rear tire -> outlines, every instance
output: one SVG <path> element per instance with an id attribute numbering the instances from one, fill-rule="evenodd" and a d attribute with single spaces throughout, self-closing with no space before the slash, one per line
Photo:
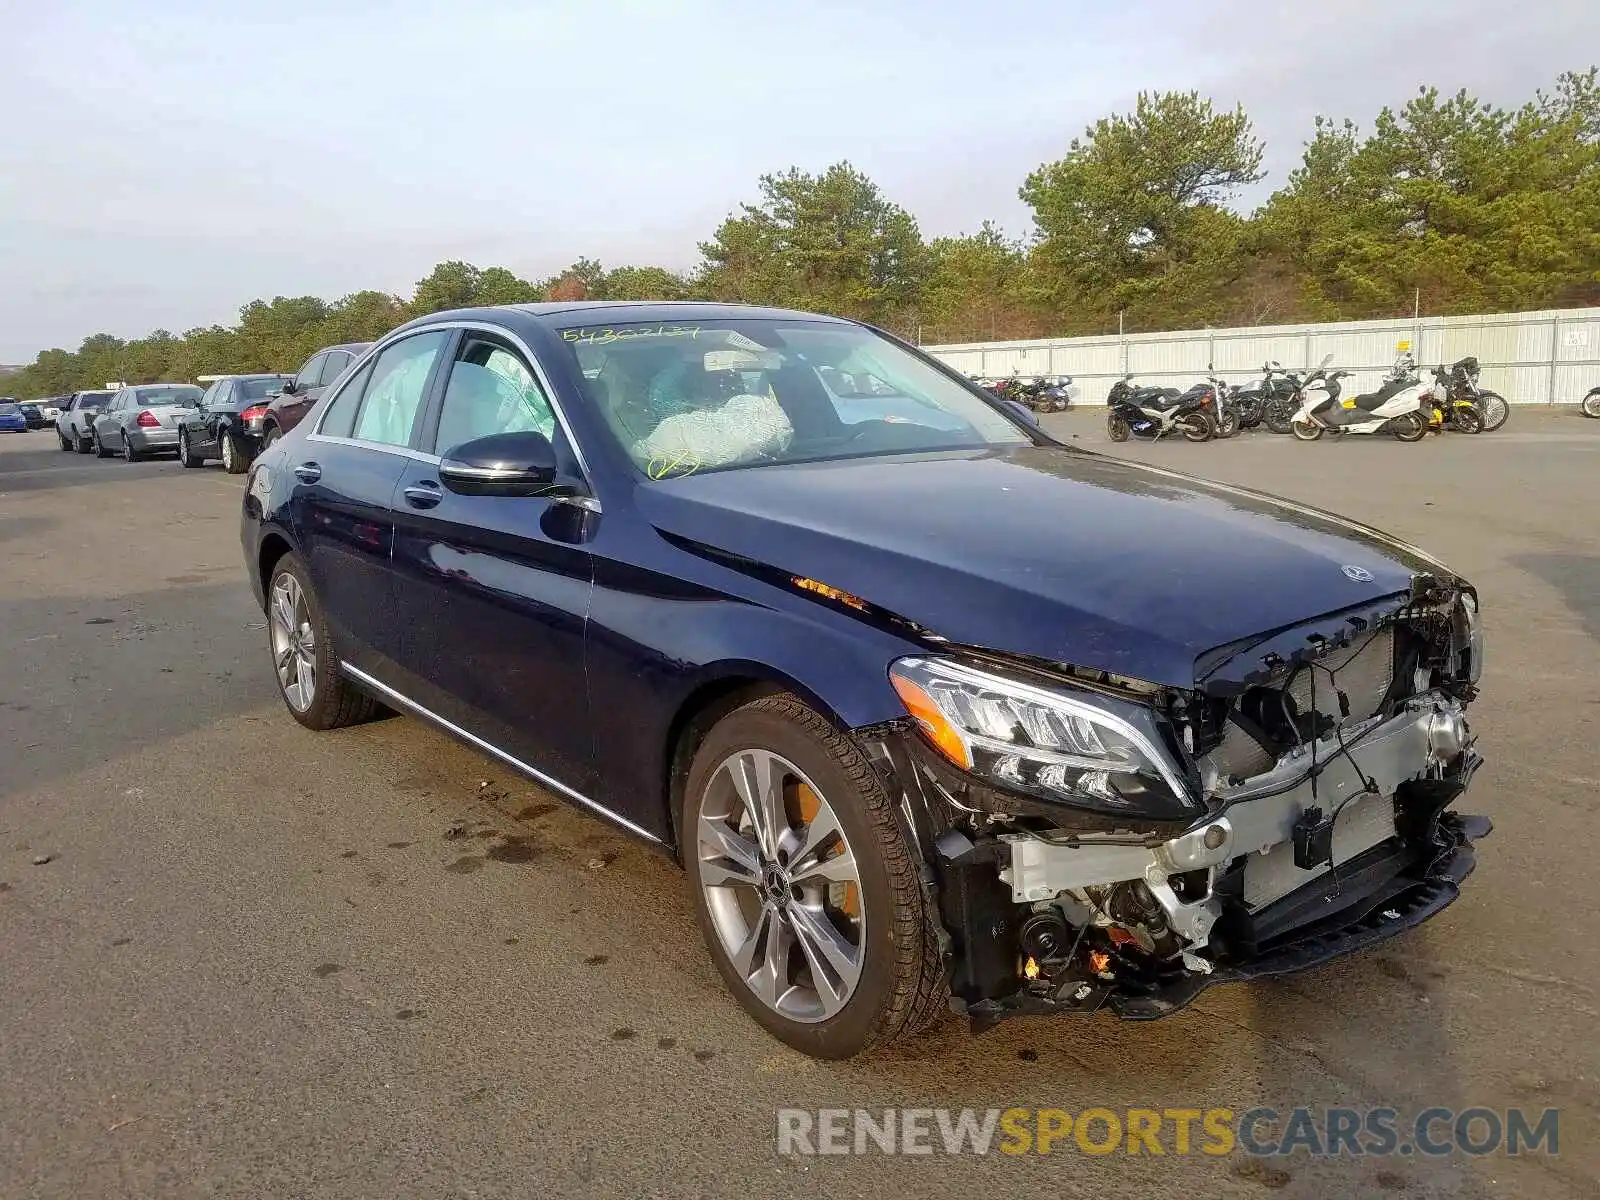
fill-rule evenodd
<path id="1" fill-rule="evenodd" d="M 690 897 L 715 966 L 735 999 L 768 1033 L 804 1054 L 823 1059 L 843 1059 L 914 1034 L 939 1019 L 949 996 L 936 919 L 922 881 L 926 863 L 874 769 L 858 745 L 794 696 L 782 693 L 757 699 L 731 712 L 712 728 L 696 751 L 685 787 L 679 824 Z M 776 803 L 769 807 L 779 852 L 765 850 L 734 779 L 762 780 L 761 772 L 737 776 L 732 772 L 747 764 L 768 763 Z M 837 981 L 826 999 L 814 973 L 816 961 L 854 967 L 847 989 Z M 783 886 L 798 863 L 838 862 L 835 872 L 807 871 L 813 883 Z M 820 858 L 803 848 L 827 816 L 837 831 L 812 844 L 823 852 Z M 759 905 L 767 894 L 783 896 L 770 910 Z M 800 896 L 821 879 L 821 896 Z M 775 944 L 782 956 L 764 957 Z"/>
<path id="2" fill-rule="evenodd" d="M 282 435 L 276 424 L 266 426 L 263 438 L 263 448 L 269 447 L 275 443 Z"/>
<path id="3" fill-rule="evenodd" d="M 124 433 L 123 437 L 122 454 L 124 461 L 131 464 L 140 461 L 144 456 L 143 454 L 134 450 L 131 439 L 128 434 Z"/>
<path id="4" fill-rule="evenodd" d="M 1290 431 L 1295 438 L 1303 442 L 1314 442 L 1323 436 L 1324 430 L 1321 425 L 1310 421 L 1291 421 L 1290 426 Z"/>
<path id="5" fill-rule="evenodd" d="M 75 450 L 75 443 L 59 430 L 57 430 L 59 447 L 62 452 L 70 452 Z"/>
<path id="6" fill-rule="evenodd" d="M 1127 420 L 1113 413 L 1108 415 L 1107 422 L 1107 430 L 1109 438 L 1114 442 L 1127 442 L 1131 435 L 1131 429 Z"/>
<path id="7" fill-rule="evenodd" d="M 1428 423 L 1420 413 L 1408 413 L 1394 419 L 1392 431 L 1397 440 L 1409 443 L 1421 441 L 1427 435 Z"/>
<path id="8" fill-rule="evenodd" d="M 311 585 L 309 571 L 301 558 L 291 551 L 278 560 L 266 585 L 269 653 L 280 693 L 290 714 L 307 729 L 324 731 L 367 721 L 379 710 L 376 700 L 358 689 L 339 672 L 337 658 L 328 624 Z M 291 698 L 290 686 L 300 687 L 298 672 L 292 669 L 287 684 L 279 661 L 287 644 L 291 669 L 297 661 L 308 660 L 312 672 L 309 701 L 303 704 Z"/>
<path id="9" fill-rule="evenodd" d="M 1581 402 L 1580 409 L 1584 416 L 1600 419 L 1600 389 L 1596 389 L 1586 395 Z"/>
<path id="10" fill-rule="evenodd" d="M 1198 413 L 1189 413 L 1174 420 L 1174 426 L 1181 429 L 1185 440 L 1193 442 L 1207 442 L 1214 436 L 1215 425 L 1208 416 Z"/>
<path id="11" fill-rule="evenodd" d="M 240 447 L 234 437 L 226 430 L 221 430 L 219 437 L 222 463 L 225 471 L 231 475 L 243 474 L 248 468 L 252 457 Z"/>

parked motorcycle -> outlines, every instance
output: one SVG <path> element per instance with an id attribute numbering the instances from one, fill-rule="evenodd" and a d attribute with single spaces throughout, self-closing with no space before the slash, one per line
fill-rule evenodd
<path id="1" fill-rule="evenodd" d="M 1443 406 L 1447 418 L 1459 413 L 1463 404 L 1471 404 L 1482 418 L 1482 432 L 1492 432 L 1504 425 L 1509 415 L 1509 405 L 1500 394 L 1479 388 L 1480 366 L 1476 357 L 1468 356 L 1454 363 L 1447 371 L 1442 366 L 1435 371 L 1436 399 L 1447 402 Z M 1442 387 L 1444 395 L 1437 395 Z"/>
<path id="2" fill-rule="evenodd" d="M 1214 364 L 1208 364 L 1207 382 L 1210 386 L 1212 403 L 1210 409 L 1214 426 L 1214 436 L 1221 440 L 1236 436 L 1243 426 L 1241 414 L 1226 381 L 1216 376 Z M 1206 385 L 1196 385 L 1194 391 Z"/>
<path id="3" fill-rule="evenodd" d="M 1210 385 L 1199 384 L 1180 395 L 1178 389 L 1152 386 L 1133 387 L 1131 373 L 1114 384 L 1108 396 L 1107 431 L 1112 441 L 1125 443 L 1131 436 L 1155 441 L 1173 432 L 1179 432 L 1187 441 L 1201 442 L 1210 440 L 1217 428 L 1209 410 L 1214 404 Z"/>
<path id="4" fill-rule="evenodd" d="M 1434 370 L 1434 383 L 1424 403 L 1428 413 L 1430 429 L 1440 433 L 1446 428 L 1469 434 L 1484 432 L 1486 419 L 1473 399 L 1455 392 L 1449 371 L 1442 366 Z"/>
<path id="5" fill-rule="evenodd" d="M 1600 386 L 1597 386 L 1585 395 L 1581 403 L 1581 412 L 1588 417 L 1600 419 Z"/>
<path id="6" fill-rule="evenodd" d="M 1318 386 L 1324 379 L 1333 356 L 1329 353 L 1318 366 L 1303 376 L 1284 370 L 1279 362 L 1271 361 L 1264 365 L 1264 377 L 1261 386 L 1262 421 L 1273 434 L 1291 434 L 1294 415 L 1301 405 L 1306 388 Z"/>
<path id="7" fill-rule="evenodd" d="M 1316 441 L 1326 433 L 1341 435 L 1391 433 L 1402 442 L 1416 442 L 1426 436 L 1429 427 L 1426 403 L 1431 396 L 1431 388 L 1420 388 L 1409 354 L 1401 356 L 1387 381 L 1377 391 L 1340 401 L 1340 380 L 1351 375 L 1348 371 L 1322 372 L 1322 378 L 1304 388 L 1301 406 L 1291 419 L 1291 433 L 1300 441 Z"/>

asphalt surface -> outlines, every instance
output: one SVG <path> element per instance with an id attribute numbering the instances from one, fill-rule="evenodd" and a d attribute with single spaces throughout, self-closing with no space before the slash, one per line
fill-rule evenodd
<path id="1" fill-rule="evenodd" d="M 1146 1026 L 1096 1018 L 1016 1021 L 975 1039 L 954 1017 L 917 1042 L 846 1064 L 813 1063 L 769 1039 L 729 1000 L 703 951 L 678 868 L 412 719 L 397 717 L 325 736 L 304 732 L 281 710 L 236 543 L 240 479 L 163 460 L 133 466 L 58 453 L 50 433 L 0 436 L 0 1197 L 828 1195 L 1593 1196 L 1600 1108 L 1600 940 L 1594 936 L 1600 658 L 1600 421 L 1518 410 L 1501 433 L 1404 445 L 1372 438 L 1304 445 L 1262 434 L 1214 444 L 1108 445 L 1094 410 L 1048 420 L 1082 444 L 1291 495 L 1383 526 L 1445 558 L 1481 586 L 1489 652 L 1483 698 L 1473 711 L 1487 761 L 1468 798 L 1497 822 L 1461 901 L 1432 923 L 1376 950 L 1285 981 L 1213 989 L 1186 1013 Z M 1251 1107 L 1258 1104 L 1562 1108 L 1560 1155 L 1319 1160 L 1132 1156 L 779 1158 L 774 1151 L 777 1107 Z"/>

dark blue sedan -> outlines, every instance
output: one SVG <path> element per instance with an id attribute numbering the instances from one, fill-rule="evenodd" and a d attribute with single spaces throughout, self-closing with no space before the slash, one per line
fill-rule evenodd
<path id="1" fill-rule="evenodd" d="M 0 432 L 25 432 L 28 428 L 28 424 L 20 404 L 13 402 L 0 402 Z"/>
<path id="2" fill-rule="evenodd" d="M 320 731 L 362 720 L 380 703 L 421 717 L 681 861 L 706 943 L 732 995 L 772 1034 L 809 1054 L 838 1058 L 913 1033 L 953 1006 L 981 1026 L 1012 1014 L 1110 1011 L 1133 1020 L 1175 1012 L 1208 985 L 1298 970 L 1410 929 L 1454 901 L 1488 821 L 1452 811 L 1480 761 L 1465 715 L 1483 663 L 1476 592 L 1422 552 L 1357 523 L 1256 493 L 1064 447 L 1012 407 L 917 350 L 865 325 L 803 313 L 705 304 L 548 304 L 439 313 L 402 326 L 367 350 L 300 425 L 252 464 L 244 499 L 242 541 L 284 703 L 300 724 Z M 859 395 L 893 399 L 877 413 Z"/>

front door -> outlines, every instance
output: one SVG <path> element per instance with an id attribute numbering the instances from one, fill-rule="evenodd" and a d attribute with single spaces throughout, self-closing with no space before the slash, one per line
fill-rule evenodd
<path id="1" fill-rule="evenodd" d="M 571 791 L 590 793 L 595 772 L 584 662 L 584 636 L 593 576 L 582 511 L 563 501 L 534 497 L 464 496 L 442 487 L 435 462 L 418 458 L 406 463 L 395 499 L 394 575 L 407 692 L 428 708 Z M 467 441 L 497 433 L 538 429 L 555 443 L 558 460 L 577 478 L 573 451 L 556 423 L 548 400 L 521 352 L 486 331 L 464 333 L 440 399 L 425 422 L 420 449 L 440 456 Z"/>
<path id="2" fill-rule="evenodd" d="M 295 478 L 290 498 L 291 521 L 309 560 L 313 586 L 329 622 L 341 657 L 381 679 L 392 681 L 400 643 L 390 576 L 394 534 L 392 500 L 412 453 L 412 434 L 434 375 L 439 370 L 454 331 L 436 329 L 395 340 L 338 391 L 315 433 L 289 443 L 284 468 Z"/>

